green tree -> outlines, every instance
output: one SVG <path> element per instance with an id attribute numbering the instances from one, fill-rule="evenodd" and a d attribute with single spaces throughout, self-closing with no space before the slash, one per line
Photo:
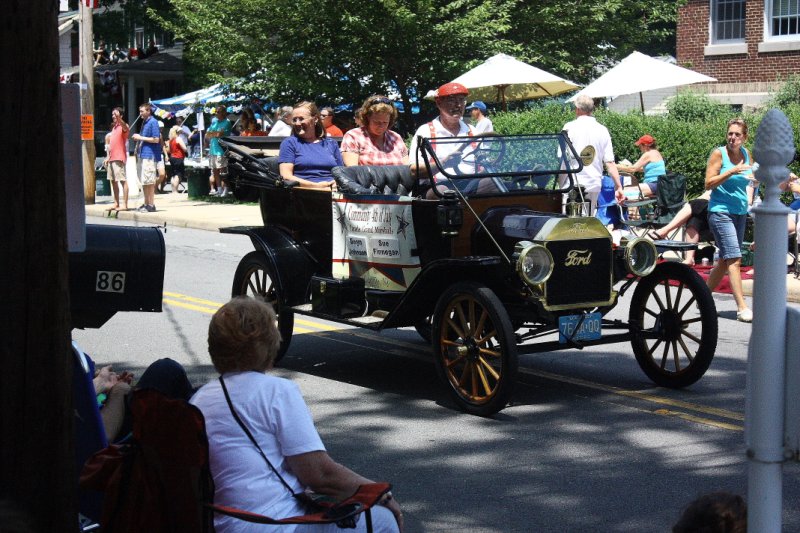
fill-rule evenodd
<path id="1" fill-rule="evenodd" d="M 228 82 L 249 93 L 264 95 L 279 103 L 308 99 L 329 103 L 357 103 L 372 93 L 397 94 L 405 106 L 406 124 L 411 125 L 411 104 L 422 98 L 426 92 L 470 69 L 497 52 L 504 52 L 575 80 L 584 81 L 592 77 L 593 68 L 627 54 L 635 48 L 667 43 L 674 33 L 677 5 L 673 0 L 605 0 L 593 2 L 570 0 L 527 2 L 520 0 L 248 0 L 227 3 L 219 0 L 171 0 L 175 14 L 169 18 L 150 11 L 160 23 L 186 42 L 187 73 L 198 83 Z"/>
<path id="2" fill-rule="evenodd" d="M 514 28 L 508 38 L 515 43 L 518 58 L 578 82 L 585 83 L 596 77 L 604 67 L 628 55 L 634 50 L 653 55 L 674 53 L 677 10 L 687 0 L 597 0 L 590 2 L 583 0 L 540 0 L 536 2 L 520 2 L 513 14 Z"/>
<path id="3" fill-rule="evenodd" d="M 237 77 L 247 77 L 236 86 L 252 93 L 268 95 L 274 101 L 289 102 L 305 98 L 332 103 L 357 102 L 373 93 L 397 93 L 405 105 L 406 118 L 410 120 L 411 103 L 421 97 L 430 89 L 460 74 L 472 60 L 484 59 L 511 46 L 504 37 L 511 28 L 511 12 L 516 0 L 485 1 L 481 0 L 361 0 L 342 2 L 334 0 L 245 0 L 233 4 L 210 0 L 172 0 L 177 14 L 173 20 L 161 20 L 165 26 L 186 41 L 190 74 L 199 82 L 230 81 Z"/>

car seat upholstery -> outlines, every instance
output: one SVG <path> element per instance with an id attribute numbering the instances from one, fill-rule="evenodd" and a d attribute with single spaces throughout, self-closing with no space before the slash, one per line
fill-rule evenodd
<path id="1" fill-rule="evenodd" d="M 355 194 L 388 194 L 410 196 L 416 180 L 412 176 L 408 165 L 392 165 L 388 166 L 338 166 L 331 170 L 340 192 Z"/>

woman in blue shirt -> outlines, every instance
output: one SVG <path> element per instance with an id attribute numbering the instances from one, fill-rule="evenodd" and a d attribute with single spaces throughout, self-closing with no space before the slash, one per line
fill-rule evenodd
<path id="1" fill-rule="evenodd" d="M 635 145 L 639 147 L 643 154 L 639 158 L 632 166 L 617 165 L 619 172 L 633 174 L 639 172 L 643 172 L 643 177 L 638 186 L 640 196 L 647 197 L 652 197 L 656 195 L 657 191 L 658 177 L 662 175 L 666 174 L 665 162 L 663 156 L 657 148 L 656 140 L 650 134 L 645 134 L 636 141 Z"/>
<path id="2" fill-rule="evenodd" d="M 727 272 L 732 292 L 737 305 L 737 320 L 744 322 L 751 322 L 753 316 L 744 299 L 741 278 L 741 245 L 743 241 L 748 207 L 747 185 L 753 180 L 752 169 L 753 162 L 749 152 L 743 145 L 747 138 L 747 125 L 744 120 L 738 118 L 728 121 L 726 145 L 715 149 L 711 154 L 707 166 L 705 181 L 705 188 L 712 191 L 709 203 L 708 222 L 714 236 L 720 259 L 710 273 L 707 284 L 711 290 L 715 289 Z"/>
<path id="3" fill-rule="evenodd" d="M 335 166 L 344 166 L 343 160 L 337 142 L 326 136 L 325 130 L 319 117 L 319 110 L 313 102 L 300 102 L 294 108 L 291 115 L 292 135 L 282 141 L 279 154 L 279 171 L 283 179 L 296 182 L 305 187 L 321 188 L 331 190 L 334 185 L 331 169 Z"/>

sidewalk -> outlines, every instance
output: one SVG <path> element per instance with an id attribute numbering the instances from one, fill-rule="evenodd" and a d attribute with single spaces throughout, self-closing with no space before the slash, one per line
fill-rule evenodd
<path id="1" fill-rule="evenodd" d="M 142 196 L 129 198 L 129 205 L 132 209 L 128 211 L 119 211 L 115 218 L 122 220 L 157 225 L 167 224 L 167 227 L 183 227 L 217 232 L 221 227 L 238 226 L 259 226 L 263 223 L 258 205 L 212 203 L 187 198 L 187 194 L 167 194 L 156 195 L 155 200 L 157 211 L 153 213 L 140 213 L 134 209 L 142 203 Z M 109 209 L 113 204 L 113 198 L 100 196 L 95 204 L 85 206 L 87 216 L 109 217 Z M 787 274 L 787 298 L 789 302 L 800 303 L 800 279 L 796 279 L 793 274 Z M 746 296 L 752 296 L 753 280 L 743 280 L 743 291 Z"/>
<path id="2" fill-rule="evenodd" d="M 120 220 L 131 221 L 163 226 L 166 222 L 167 227 L 183 227 L 217 232 L 221 227 L 236 226 L 263 226 L 259 205 L 215 203 L 205 202 L 201 200 L 189 199 L 186 193 L 176 194 L 167 193 L 155 195 L 156 213 L 141 213 L 135 210 L 142 202 L 142 196 L 130 197 L 128 205 L 131 209 L 127 211 L 109 212 L 108 210 L 113 204 L 113 197 L 97 197 L 95 205 L 85 205 L 86 216 L 107 217 L 111 216 Z"/>

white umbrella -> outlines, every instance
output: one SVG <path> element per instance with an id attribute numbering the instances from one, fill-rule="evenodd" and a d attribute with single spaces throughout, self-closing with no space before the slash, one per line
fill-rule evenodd
<path id="1" fill-rule="evenodd" d="M 568 100 L 572 101 L 580 95 L 587 95 L 594 98 L 640 93 L 640 100 L 644 109 L 641 93 L 647 91 L 704 82 L 716 82 L 716 79 L 635 51 Z"/>
<path id="2" fill-rule="evenodd" d="M 579 85 L 516 59 L 506 54 L 497 54 L 481 64 L 465 73 L 452 81 L 463 85 L 470 90 L 469 99 L 503 103 L 504 109 L 507 101 L 526 100 L 554 96 L 577 89 Z M 426 98 L 432 99 L 434 95 L 433 90 L 427 94 Z"/>

